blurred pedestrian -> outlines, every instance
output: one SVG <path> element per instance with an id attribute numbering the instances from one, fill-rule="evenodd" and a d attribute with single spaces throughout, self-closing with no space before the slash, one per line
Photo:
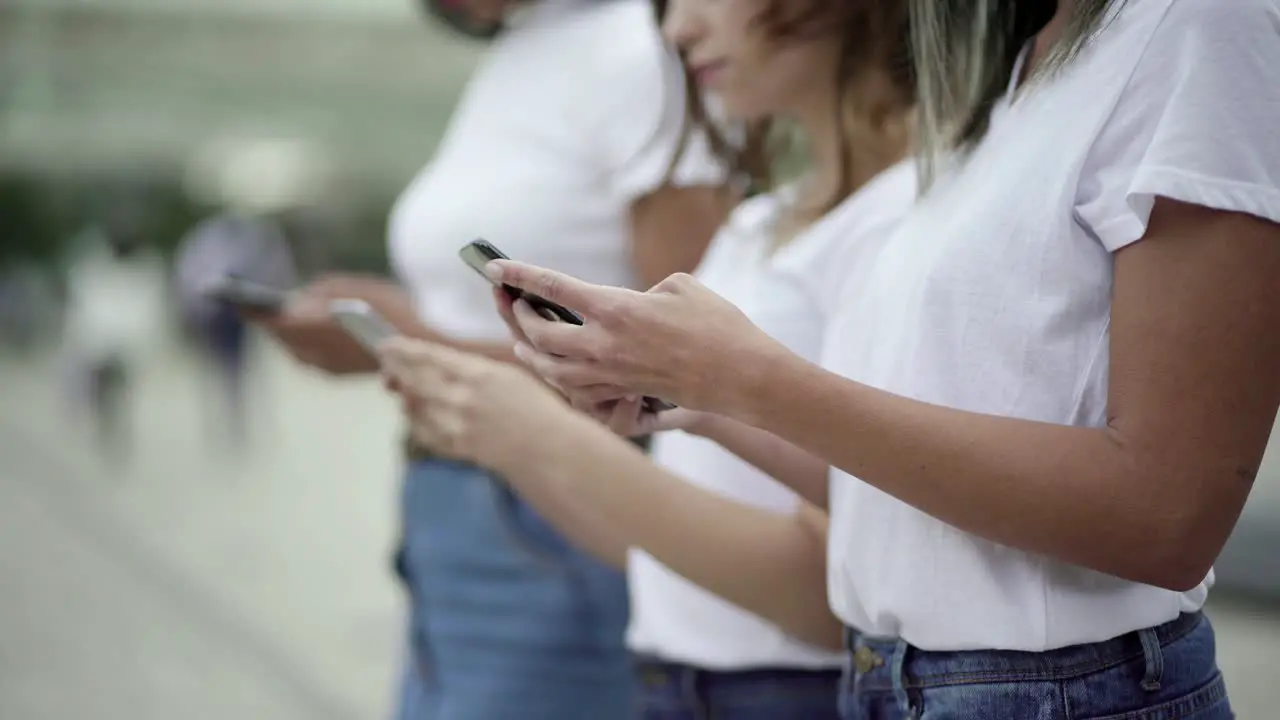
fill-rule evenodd
<path id="1" fill-rule="evenodd" d="M 146 244 L 139 225 L 132 219 L 88 227 L 73 240 L 67 279 L 67 304 L 63 327 L 62 360 L 74 408 L 88 407 L 97 443 L 104 456 L 116 461 L 125 459 L 132 447 L 133 389 L 146 362 L 153 359 L 165 339 L 165 265 L 160 253 Z"/>
<path id="2" fill-rule="evenodd" d="M 213 366 L 214 382 L 226 413 L 226 428 L 232 441 L 240 447 L 246 439 L 246 371 L 251 344 L 250 328 L 233 304 L 209 292 L 224 278 L 233 276 L 283 290 L 291 290 L 298 280 L 290 245 L 278 225 L 265 215 L 254 216 L 225 210 L 200 222 L 180 241 L 175 260 L 175 275 L 185 324 L 194 337 L 201 353 Z"/>

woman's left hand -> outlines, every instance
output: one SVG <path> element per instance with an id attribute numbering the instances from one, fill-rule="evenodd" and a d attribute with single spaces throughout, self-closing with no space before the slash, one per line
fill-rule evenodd
<path id="1" fill-rule="evenodd" d="M 521 368 L 485 357 L 418 340 L 396 338 L 387 342 L 379 351 L 387 387 L 403 396 L 415 439 L 429 449 L 447 457 L 470 461 L 503 474 L 522 465 L 548 436 L 553 436 L 556 418 L 572 417 L 576 413 L 553 391 Z"/>
<path id="2" fill-rule="evenodd" d="M 754 325 L 740 310 L 686 274 L 673 275 L 645 293 L 589 284 L 557 272 L 510 261 L 494 261 L 487 268 L 493 278 L 571 308 L 585 317 L 583 327 L 544 320 L 524 302 L 514 304 L 515 320 L 528 343 L 517 346 L 517 356 L 550 383 L 568 392 L 591 387 L 625 388 L 632 393 L 658 397 L 689 409 L 731 413 L 737 398 L 753 387 L 753 377 L 770 358 L 786 351 Z"/>

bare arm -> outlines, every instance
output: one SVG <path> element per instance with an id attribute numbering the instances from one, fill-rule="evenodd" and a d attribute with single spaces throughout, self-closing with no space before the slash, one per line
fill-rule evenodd
<path id="1" fill-rule="evenodd" d="M 501 471 L 518 491 L 574 540 L 615 564 L 629 546 L 641 548 L 668 567 L 706 589 L 773 622 L 801 640 L 837 650 L 842 643 L 842 625 L 830 612 L 826 592 L 826 514 L 808 505 L 793 514 L 779 514 L 740 504 L 696 487 L 657 468 L 643 453 L 584 416 L 575 414 L 565 419 L 572 427 L 556 428 L 554 441 L 544 447 L 545 456 Z"/>
<path id="2" fill-rule="evenodd" d="M 1145 239 L 1116 253 L 1107 427 L 1069 427 L 964 412 L 910 400 L 849 381 L 773 349 L 761 353 L 758 378 L 733 392 L 731 415 L 792 440 L 866 482 L 950 524 L 993 541 L 1143 583 L 1184 591 L 1200 583 L 1232 530 L 1255 479 L 1280 401 L 1280 227 L 1262 220 L 1161 200 L 1157 204 Z"/>
<path id="3" fill-rule="evenodd" d="M 488 342 L 455 340 L 433 330 L 420 321 L 410 296 L 401 286 L 389 280 L 372 276 L 335 274 L 320 279 L 296 293 L 282 312 L 268 315 L 258 314 L 250 317 L 275 336 L 280 343 L 302 363 L 335 375 L 355 375 L 376 373 L 380 368 L 376 358 L 343 330 L 329 315 L 329 302 L 341 298 L 358 298 L 368 303 L 403 335 L 433 342 L 508 363 L 516 361 L 510 341 Z"/>
<path id="4" fill-rule="evenodd" d="M 673 273 L 690 272 L 698 265 L 706 248 L 736 202 L 736 193 L 721 186 L 676 187 L 667 185 L 632 203 L 629 214 L 631 233 L 631 261 L 637 277 L 643 287 L 650 287 Z"/>
<path id="5" fill-rule="evenodd" d="M 700 413 L 697 420 L 685 431 L 711 440 L 790 488 L 816 507 L 825 509 L 828 505 L 829 477 L 829 466 L 826 461 L 787 440 L 768 432 L 720 415 Z"/>

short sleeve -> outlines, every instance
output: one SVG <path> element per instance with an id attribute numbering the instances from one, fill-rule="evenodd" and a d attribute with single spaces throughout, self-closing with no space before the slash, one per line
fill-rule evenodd
<path id="1" fill-rule="evenodd" d="M 1245 213 L 1280 223 L 1280 84 L 1273 75 L 1280 66 L 1280 5 L 1274 0 L 1173 0 L 1107 122 L 1102 127 L 1084 165 L 1076 205 L 1077 217 L 1112 253 L 1144 237 L 1157 196 L 1219 210 Z"/>
<path id="2" fill-rule="evenodd" d="M 728 174 L 701 133 L 693 133 L 681 144 L 686 131 L 686 101 L 685 78 L 678 58 L 662 43 L 648 3 L 621 3 L 617 20 L 611 27 L 613 39 L 595 59 L 593 78 L 600 92 L 586 102 L 592 109 L 591 136 L 615 196 L 629 200 L 644 196 L 668 182 L 676 186 L 720 185 Z"/>

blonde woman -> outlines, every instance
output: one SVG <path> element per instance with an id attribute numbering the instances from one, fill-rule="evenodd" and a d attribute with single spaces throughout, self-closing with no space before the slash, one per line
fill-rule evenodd
<path id="1" fill-rule="evenodd" d="M 1213 629 L 1200 611 L 1212 582 L 1212 565 L 1249 495 L 1280 401 L 1280 147 L 1272 128 L 1280 90 L 1269 74 L 1280 61 L 1280 6 L 1273 0 L 1064 0 L 1054 5 L 1009 0 L 907 0 L 912 16 L 925 187 L 921 200 L 857 283 L 845 284 L 818 365 L 787 352 L 730 304 L 684 275 L 642 294 L 598 286 L 528 265 L 494 263 L 492 277 L 549 297 L 584 314 L 583 328 L 545 323 L 517 305 L 527 363 L 571 393 L 612 385 L 751 425 L 811 451 L 832 466 L 828 575 L 831 609 L 851 630 L 851 661 L 844 707 L 848 718 L 1232 718 L 1215 655 Z M 418 424 L 441 445 L 474 457 L 494 450 L 455 401 L 440 399 Z M 572 453 L 550 448 L 563 474 L 578 465 L 612 465 L 615 485 L 648 469 L 622 447 L 577 440 Z M 454 386 L 473 382 L 453 364 Z M 818 489 L 797 472 L 792 487 Z"/>

